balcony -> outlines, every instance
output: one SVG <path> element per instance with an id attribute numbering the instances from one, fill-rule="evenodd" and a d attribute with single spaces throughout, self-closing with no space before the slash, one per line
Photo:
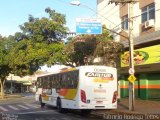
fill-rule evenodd
<path id="1" fill-rule="evenodd" d="M 138 35 L 132 39 L 134 39 L 134 45 L 135 49 L 142 48 L 142 47 L 146 47 L 158 44 L 159 42 L 160 44 L 160 28 L 158 29 L 154 32 L 142 35 L 140 36 Z M 124 40 L 120 43 L 124 44 L 125 48 L 129 48 L 129 44 L 128 40 Z"/>

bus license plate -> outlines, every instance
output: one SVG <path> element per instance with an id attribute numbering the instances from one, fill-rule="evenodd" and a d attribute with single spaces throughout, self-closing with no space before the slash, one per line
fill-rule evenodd
<path id="1" fill-rule="evenodd" d="M 104 102 L 102 101 L 96 101 L 97 104 L 102 104 Z"/>

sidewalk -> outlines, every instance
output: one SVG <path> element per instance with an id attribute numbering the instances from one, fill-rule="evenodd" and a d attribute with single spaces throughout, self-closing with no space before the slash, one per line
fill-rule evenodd
<path id="1" fill-rule="evenodd" d="M 122 98 L 118 103 L 118 108 L 115 110 L 111 110 L 112 112 L 117 113 L 133 114 L 159 114 L 160 116 L 160 99 L 159 101 L 157 100 L 158 101 L 149 100 L 135 99 L 135 110 L 133 111 L 129 111 L 129 103 L 128 98 Z"/>
<path id="2" fill-rule="evenodd" d="M 4 99 L 1 98 L 1 95 L 0 97 L 0 101 L 5 101 L 5 100 L 18 98 L 25 97 L 21 94 L 17 94 L 19 93 L 15 94 L 5 94 Z"/>
<path id="3" fill-rule="evenodd" d="M 118 103 L 118 108 L 114 110 L 101 110 L 97 112 L 96 112 L 98 116 L 100 116 L 104 118 L 102 119 L 111 120 L 160 120 L 160 99 L 159 101 L 147 100 L 136 99 L 135 102 L 135 109 L 134 111 L 130 111 L 129 108 L 129 103 L 128 98 L 121 98 L 119 102 Z"/>

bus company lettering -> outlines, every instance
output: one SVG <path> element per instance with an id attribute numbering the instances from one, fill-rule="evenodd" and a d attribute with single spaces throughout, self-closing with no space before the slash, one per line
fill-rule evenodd
<path id="1" fill-rule="evenodd" d="M 106 69 L 99 69 L 95 68 L 94 71 L 97 72 L 106 72 Z"/>
<path id="2" fill-rule="evenodd" d="M 86 71 L 85 76 L 89 77 L 93 77 L 94 78 L 94 82 L 107 82 L 114 79 L 113 76 L 113 74 L 109 73 L 105 73 L 91 72 L 87 72 Z"/>
<path id="3" fill-rule="evenodd" d="M 91 72 L 87 72 L 84 74 L 88 77 L 95 77 L 108 78 L 112 78 L 114 76 L 110 73 L 103 73 Z"/>
<path id="4" fill-rule="evenodd" d="M 106 89 L 94 89 L 94 92 L 97 93 L 106 93 Z"/>

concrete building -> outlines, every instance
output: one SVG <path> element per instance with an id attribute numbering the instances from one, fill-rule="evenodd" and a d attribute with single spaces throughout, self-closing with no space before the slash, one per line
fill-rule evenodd
<path id="1" fill-rule="evenodd" d="M 97 0 L 97 18 L 101 20 L 102 24 L 103 25 L 104 25 L 109 29 L 114 31 L 118 33 L 121 32 L 121 25 L 118 25 L 119 22 L 120 24 L 121 20 L 119 17 L 119 7 L 118 7 L 113 4 L 109 4 L 109 0 Z M 119 41 L 120 40 L 120 36 L 116 34 L 112 33 L 113 36 L 115 41 Z"/>
<path id="2" fill-rule="evenodd" d="M 31 92 L 35 92 L 36 88 L 35 85 L 36 79 L 36 75 L 28 76 L 26 76 L 22 77 L 11 74 L 7 77 L 6 83 L 5 81 L 5 86 L 4 86 L 6 94 L 7 93 L 12 93 L 10 94 L 15 93 Z"/>
<path id="3" fill-rule="evenodd" d="M 63 68 L 67 68 L 69 66 L 61 65 L 54 65 L 50 67 L 47 67 L 47 65 L 43 66 L 42 65 L 41 69 L 40 69 L 32 75 L 28 75 L 23 77 L 17 76 L 13 74 L 9 74 L 9 75 L 6 80 L 5 83 L 4 87 L 5 93 L 11 94 L 14 93 L 32 92 L 36 92 L 36 85 L 37 77 L 42 76 L 40 75 L 50 74 L 55 72 L 58 71 Z"/>
<path id="4" fill-rule="evenodd" d="M 133 10 L 134 16 L 133 27 L 134 47 L 134 59 L 135 71 L 135 75 L 137 79 L 135 82 L 135 95 L 137 98 L 146 99 L 160 99 L 160 23 L 159 25 L 160 17 L 160 1 L 158 0 L 138 0 L 140 1 L 135 3 L 133 8 L 135 9 Z M 129 47 L 128 41 L 125 37 L 119 36 L 119 41 L 123 43 L 125 47 L 126 52 L 122 55 L 121 60 L 121 72 L 120 83 L 121 97 L 128 97 L 128 83 L 129 57 L 128 53 Z M 115 6 L 118 8 L 117 13 L 118 14 L 117 18 L 113 18 L 112 21 L 119 20 L 120 18 L 120 22 L 116 22 L 117 26 L 120 25 L 120 26 L 123 30 L 120 31 L 120 34 L 124 36 L 128 37 L 128 24 L 129 8 L 128 4 L 123 4 Z M 106 5 L 107 0 L 97 0 L 97 9 L 98 13 L 101 13 L 102 5 L 104 4 Z M 102 14 L 107 17 L 108 12 L 103 11 L 102 13 L 106 13 L 106 14 Z M 107 20 L 105 24 L 110 24 Z"/>

